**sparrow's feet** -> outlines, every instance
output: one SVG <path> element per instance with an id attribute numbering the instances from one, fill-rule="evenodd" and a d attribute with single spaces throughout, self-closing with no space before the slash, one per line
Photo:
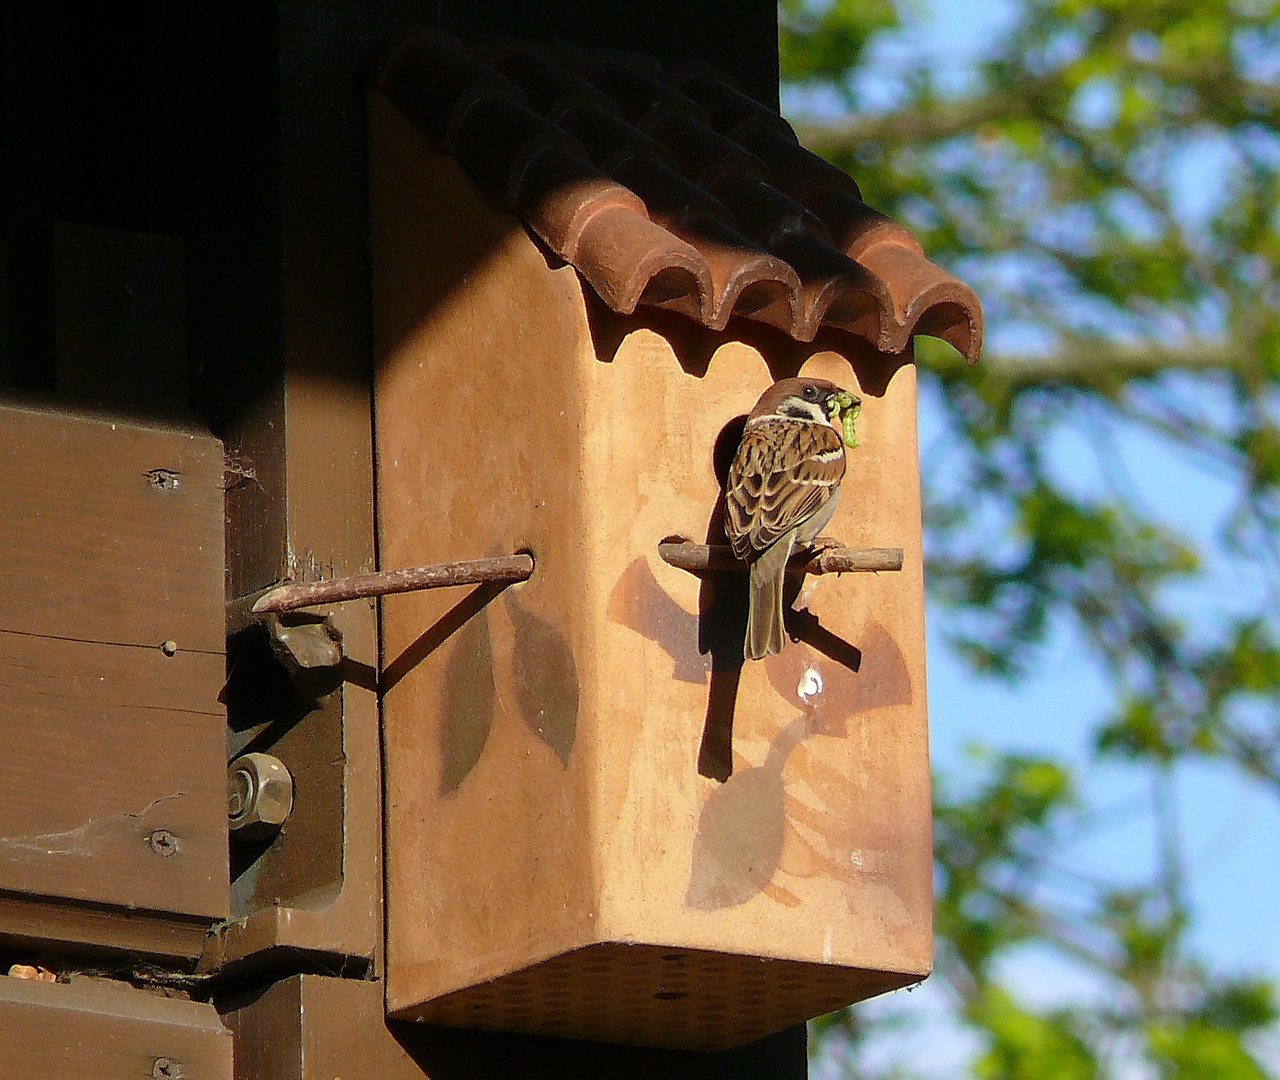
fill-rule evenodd
<path id="1" fill-rule="evenodd" d="M 827 550 L 843 548 L 845 546 L 843 542 L 837 538 L 826 536 L 819 536 L 812 541 L 808 546 L 809 550 L 814 556 L 818 555 Z"/>

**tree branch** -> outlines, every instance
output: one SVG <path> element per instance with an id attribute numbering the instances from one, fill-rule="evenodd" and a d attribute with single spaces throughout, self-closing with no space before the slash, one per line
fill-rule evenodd
<path id="1" fill-rule="evenodd" d="M 888 142 L 915 142 L 948 138 L 977 128 L 986 123 L 1025 111 L 1007 100 L 988 97 L 927 108 L 911 108 L 890 112 L 849 116 L 830 122 L 799 122 L 794 125 L 799 141 L 811 151 L 822 156 L 848 152 L 863 141 Z"/>
<path id="2" fill-rule="evenodd" d="M 1248 362 L 1235 344 L 1196 343 L 1181 347 L 1152 344 L 1130 346 L 1099 341 L 1069 341 L 1054 353 L 1038 356 L 987 355 L 982 362 L 989 376 L 1015 387 L 1049 384 L 1066 384 L 1092 387 L 1108 386 L 1170 370 L 1206 370 L 1221 369 L 1238 370 Z"/>

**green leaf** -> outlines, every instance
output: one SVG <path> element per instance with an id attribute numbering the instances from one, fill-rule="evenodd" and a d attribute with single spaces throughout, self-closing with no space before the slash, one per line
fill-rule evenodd
<path id="1" fill-rule="evenodd" d="M 983 1080 L 1095 1080 L 1102 1075 L 1099 1062 L 1083 1038 L 1074 1031 L 1071 1014 L 1066 1012 L 1038 1014 L 1019 1006 L 1009 994 L 997 987 L 988 987 L 973 1009 L 974 1020 L 987 1032 L 988 1046 L 975 1063 L 975 1075 Z"/>

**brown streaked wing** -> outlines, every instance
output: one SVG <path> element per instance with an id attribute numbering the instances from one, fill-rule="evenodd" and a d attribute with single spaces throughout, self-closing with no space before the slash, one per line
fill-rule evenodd
<path id="1" fill-rule="evenodd" d="M 726 492 L 726 531 L 739 559 L 763 550 L 820 510 L 831 497 L 844 475 L 845 461 L 840 435 L 828 426 L 772 419 L 753 424 L 745 433 L 730 470 Z M 831 460 L 821 460 L 825 453 Z"/>

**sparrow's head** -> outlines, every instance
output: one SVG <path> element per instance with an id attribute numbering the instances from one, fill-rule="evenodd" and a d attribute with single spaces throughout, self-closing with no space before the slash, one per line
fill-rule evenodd
<path id="1" fill-rule="evenodd" d="M 814 378 L 794 378 L 778 381 L 760 397 L 748 418 L 748 422 L 767 416 L 779 416 L 830 424 L 840 430 L 845 444 L 851 447 L 856 446 L 855 421 L 860 410 L 861 400 L 849 392 L 826 380 Z"/>

